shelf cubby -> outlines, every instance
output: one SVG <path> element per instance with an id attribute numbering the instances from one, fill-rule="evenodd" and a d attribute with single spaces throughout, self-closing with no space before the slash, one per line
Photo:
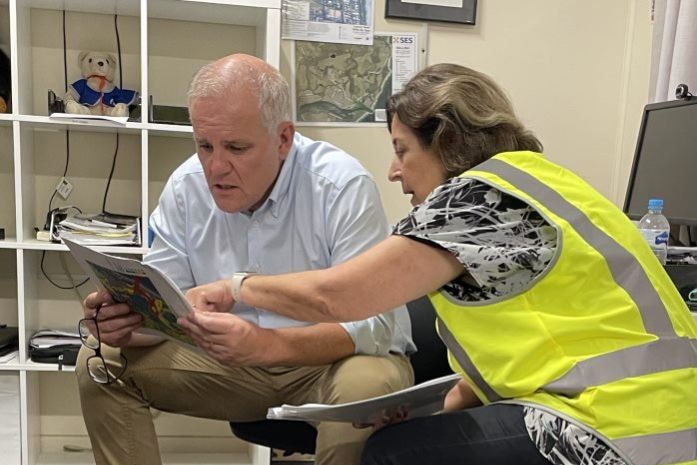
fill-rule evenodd
<path id="1" fill-rule="evenodd" d="M 195 152 L 191 126 L 151 121 L 147 96 L 152 95 L 156 105 L 186 107 L 186 91 L 193 74 L 202 65 L 226 55 L 241 52 L 257 56 L 278 67 L 280 59 L 280 0 L 0 0 L 0 47 L 12 60 L 12 113 L 0 114 L 0 207 L 0 227 L 5 228 L 6 240 L 0 240 L 0 321 L 19 326 L 20 352 L 17 362 L 0 366 L 0 375 L 13 377 L 19 396 L 16 404 L 0 405 L 18 409 L 19 439 L 11 444 L 19 453 L 3 454 L 3 465 L 93 464 L 92 454 L 63 452 L 63 445 L 88 446 L 72 367 L 29 361 L 27 345 L 32 334 L 43 327 L 74 328 L 82 314 L 81 298 L 93 289 L 90 283 L 76 290 L 56 288 L 71 286 L 70 274 L 78 282 L 86 277 L 61 244 L 36 240 L 36 230 L 44 227 L 50 208 L 75 206 L 84 212 L 100 212 L 118 138 L 118 155 L 105 206 L 108 212 L 142 217 L 142 247 L 97 247 L 103 252 L 139 258 L 147 252 L 148 219 L 172 170 Z M 82 77 L 77 58 L 81 51 L 108 52 L 120 56 L 121 69 L 115 73 L 115 85 L 140 92 L 140 115 L 123 124 L 107 121 L 50 118 L 48 104 L 49 89 L 62 99 L 67 85 Z M 165 464 L 268 464 L 270 450 L 234 440 L 226 423 L 198 420 L 176 415 L 160 415 L 156 422 Z M 74 188 L 67 199 L 52 195 L 63 173 Z"/>
<path id="2" fill-rule="evenodd" d="M 49 204 L 56 186 L 62 177 L 67 165 L 66 179 L 72 184 L 73 188 L 68 198 L 63 200 L 59 195 L 54 196 L 50 207 L 75 206 L 84 212 L 100 212 L 115 153 L 116 161 L 106 200 L 106 210 L 113 213 L 140 216 L 142 183 L 140 134 L 114 132 L 83 131 L 81 126 L 73 127 L 69 132 L 59 125 L 47 130 L 43 125 L 35 126 L 30 123 L 22 123 L 21 138 L 22 154 L 21 158 L 23 201 L 22 205 L 24 233 L 22 237 L 25 242 L 35 238 L 35 228 L 42 228 L 48 219 Z"/>
<path id="3" fill-rule="evenodd" d="M 139 9 L 133 8 L 133 2 L 93 2 L 69 1 L 63 2 L 39 1 L 18 1 L 18 17 L 23 20 L 18 29 L 18 52 L 17 67 L 20 78 L 18 90 L 18 114 L 48 116 L 48 91 L 52 90 L 59 98 L 65 97 L 66 87 L 82 77 L 78 56 L 81 51 L 95 51 L 111 53 L 118 59 L 118 43 L 121 49 L 120 60 L 122 82 L 118 68 L 115 73 L 114 84 L 119 87 L 129 89 L 138 89 L 140 85 L 140 30 Z M 90 3 L 103 4 L 100 8 L 90 8 Z M 62 9 L 54 9 L 65 5 L 65 29 Z M 114 21 L 116 15 L 118 28 L 118 40 Z"/>

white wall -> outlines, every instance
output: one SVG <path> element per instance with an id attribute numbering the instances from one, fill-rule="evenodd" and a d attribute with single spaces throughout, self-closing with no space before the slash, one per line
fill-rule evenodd
<path id="1" fill-rule="evenodd" d="M 453 62 L 474 68 L 490 75 L 507 91 L 520 117 L 541 139 L 549 158 L 575 171 L 605 195 L 620 205 L 623 198 L 643 105 L 647 103 L 648 91 L 651 28 L 649 18 L 649 0 L 479 0 L 476 26 L 430 23 L 428 63 Z M 391 153 L 389 137 L 384 127 L 370 128 L 299 128 L 308 136 L 331 141 L 358 157 L 378 179 L 389 220 L 394 222 L 408 211 L 409 205 L 398 186 L 386 182 L 386 173 Z M 417 21 L 384 20 L 384 0 L 376 0 L 376 30 L 419 31 L 422 25 Z M 285 42 L 282 53 L 282 70 L 287 74 L 291 47 Z"/>

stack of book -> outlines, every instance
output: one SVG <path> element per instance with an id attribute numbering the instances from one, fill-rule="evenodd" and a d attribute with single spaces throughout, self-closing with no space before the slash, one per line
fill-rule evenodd
<path id="1" fill-rule="evenodd" d="M 54 233 L 54 239 L 60 241 L 67 239 L 81 244 L 95 246 L 126 245 L 140 246 L 141 242 L 140 223 L 139 218 L 106 214 L 81 214 L 69 215 L 55 226 Z"/>

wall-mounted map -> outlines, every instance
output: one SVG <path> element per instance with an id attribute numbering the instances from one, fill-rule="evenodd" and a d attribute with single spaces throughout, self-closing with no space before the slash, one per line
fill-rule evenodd
<path id="1" fill-rule="evenodd" d="M 417 71 L 416 34 L 376 34 L 372 45 L 354 45 L 300 41 L 295 42 L 295 73 L 294 80 L 296 121 L 300 123 L 372 123 L 385 121 L 384 111 L 386 99 L 397 90 Z"/>

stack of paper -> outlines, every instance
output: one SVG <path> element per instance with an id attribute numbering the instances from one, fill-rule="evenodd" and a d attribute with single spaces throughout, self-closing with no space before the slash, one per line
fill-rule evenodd
<path id="1" fill-rule="evenodd" d="M 30 346 L 36 348 L 46 348 L 58 345 L 64 345 L 68 344 L 81 345 L 80 336 L 76 329 L 40 329 L 31 336 L 30 341 Z"/>
<path id="2" fill-rule="evenodd" d="M 299 406 L 285 404 L 281 406 L 268 409 L 267 419 L 318 421 L 349 422 L 356 424 L 370 424 L 378 422 L 384 417 L 390 417 L 399 412 L 406 413 L 407 419 L 435 414 L 442 411 L 445 397 L 450 390 L 462 377 L 458 374 L 452 374 L 421 383 L 415 386 L 378 397 L 348 403 L 331 405 L 325 404 L 306 404 Z"/>
<path id="3" fill-rule="evenodd" d="M 68 239 L 78 243 L 95 246 L 100 245 L 141 245 L 140 224 L 138 218 L 99 214 L 77 214 L 67 216 L 64 220 L 60 221 L 56 227 L 55 234 L 58 240 Z"/>

